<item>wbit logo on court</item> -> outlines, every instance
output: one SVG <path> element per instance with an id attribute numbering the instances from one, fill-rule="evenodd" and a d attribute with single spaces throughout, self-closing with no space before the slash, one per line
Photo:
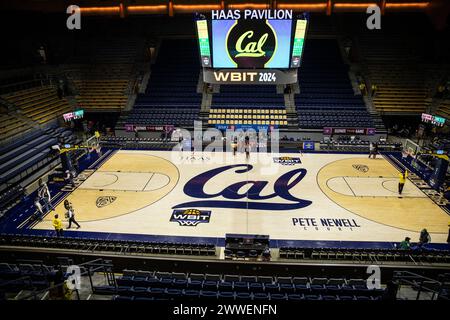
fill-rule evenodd
<path id="1" fill-rule="evenodd" d="M 301 162 L 300 158 L 294 157 L 273 157 L 274 163 L 278 163 L 282 165 L 290 165 L 301 164 Z"/>
<path id="2" fill-rule="evenodd" d="M 100 196 L 102 197 L 98 197 L 96 201 L 96 205 L 99 209 L 100 208 L 104 207 L 114 202 L 117 198 L 118 197 L 112 196 Z"/>
<path id="3" fill-rule="evenodd" d="M 170 222 L 178 222 L 180 226 L 196 226 L 201 223 L 209 223 L 211 215 L 211 211 L 207 211 L 195 209 L 188 209 L 184 210 L 174 210 L 171 217 Z"/>
<path id="4" fill-rule="evenodd" d="M 369 171 L 369 167 L 366 165 L 356 164 L 351 165 L 357 170 L 361 172 L 365 173 Z"/>

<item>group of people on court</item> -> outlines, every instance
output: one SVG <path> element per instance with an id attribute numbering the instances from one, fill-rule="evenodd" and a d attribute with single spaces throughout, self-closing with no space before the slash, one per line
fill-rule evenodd
<path id="1" fill-rule="evenodd" d="M 38 220 L 42 220 L 45 214 L 51 210 L 55 212 L 55 208 L 52 203 L 52 199 L 50 191 L 48 186 L 41 177 L 38 182 L 38 186 L 37 195 L 34 200 L 34 204 L 36 211 L 34 218 Z M 64 207 L 66 211 L 65 216 L 69 224 L 67 228 L 68 229 L 72 228 L 72 223 L 76 225 L 78 230 L 81 227 L 75 219 L 75 213 L 71 203 L 66 199 L 64 202 Z M 58 214 L 55 214 L 53 219 L 52 224 L 58 237 L 63 235 L 63 223 L 61 219 Z M 66 181 L 67 179 L 71 180 L 71 174 L 69 171 L 69 178 L 65 177 Z"/>
<path id="2" fill-rule="evenodd" d="M 239 138 L 235 136 L 232 141 L 231 144 L 231 148 L 234 156 L 235 156 L 238 149 L 239 146 L 241 150 L 244 150 L 247 159 L 249 159 L 250 153 L 251 148 L 252 146 L 250 142 L 250 139 L 248 135 L 245 135 L 245 137 L 240 136 Z"/>
<path id="3" fill-rule="evenodd" d="M 67 229 L 71 229 L 72 223 L 76 225 L 78 230 L 81 227 L 75 219 L 75 213 L 71 203 L 66 199 L 64 202 L 64 207 L 66 210 L 65 218 L 68 219 L 69 224 L 67 228 Z M 60 216 L 57 214 L 55 214 L 52 223 L 55 230 L 56 234 L 57 237 L 63 236 L 63 226 L 62 219 L 58 217 Z"/>

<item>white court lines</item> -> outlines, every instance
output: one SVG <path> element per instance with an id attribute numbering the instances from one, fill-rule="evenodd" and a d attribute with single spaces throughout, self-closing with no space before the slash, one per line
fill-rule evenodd
<path id="1" fill-rule="evenodd" d="M 333 177 L 327 181 L 327 186 L 333 191 L 347 196 L 362 197 L 398 197 L 399 195 L 397 191 L 398 183 L 398 179 L 391 177 L 348 177 L 341 176 L 343 177 Z M 425 198 L 426 196 L 414 184 L 409 181 L 408 180 L 405 184 L 401 197 L 417 198 Z"/>

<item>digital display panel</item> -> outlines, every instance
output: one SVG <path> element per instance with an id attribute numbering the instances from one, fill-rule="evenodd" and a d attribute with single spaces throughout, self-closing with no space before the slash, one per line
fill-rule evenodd
<path id="1" fill-rule="evenodd" d="M 211 61 L 210 46 L 207 20 L 199 20 L 197 22 L 196 21 L 197 27 L 199 46 L 201 59 L 202 67 L 211 67 Z"/>
<path id="2" fill-rule="evenodd" d="M 291 63 L 290 67 L 293 68 L 298 68 L 300 65 L 301 58 L 303 50 L 306 30 L 307 24 L 307 20 L 297 20 L 294 35 L 292 54 Z"/>
<path id="3" fill-rule="evenodd" d="M 421 117 L 423 122 L 428 123 L 430 123 L 437 126 L 444 126 L 446 119 L 445 118 L 429 114 L 423 113 L 422 113 Z"/>
<path id="4" fill-rule="evenodd" d="M 72 120 L 80 119 L 83 118 L 84 114 L 84 110 L 76 110 L 76 111 L 64 114 L 63 113 L 63 117 L 66 122 Z"/>
<path id="5" fill-rule="evenodd" d="M 248 20 L 242 19 L 231 20 L 212 20 L 212 31 L 213 39 L 212 44 L 213 68 L 220 68 L 253 69 L 257 68 L 261 69 L 276 68 L 285 69 L 290 67 L 291 34 L 292 32 L 292 20 L 266 19 L 252 19 Z"/>

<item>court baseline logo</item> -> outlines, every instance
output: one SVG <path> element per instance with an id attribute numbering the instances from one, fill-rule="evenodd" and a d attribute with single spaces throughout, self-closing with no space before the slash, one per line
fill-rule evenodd
<path id="1" fill-rule="evenodd" d="M 196 226 L 201 223 L 210 223 L 211 211 L 200 210 L 196 209 L 187 209 L 185 210 L 174 210 L 170 219 L 171 222 L 178 222 L 180 226 Z"/>

